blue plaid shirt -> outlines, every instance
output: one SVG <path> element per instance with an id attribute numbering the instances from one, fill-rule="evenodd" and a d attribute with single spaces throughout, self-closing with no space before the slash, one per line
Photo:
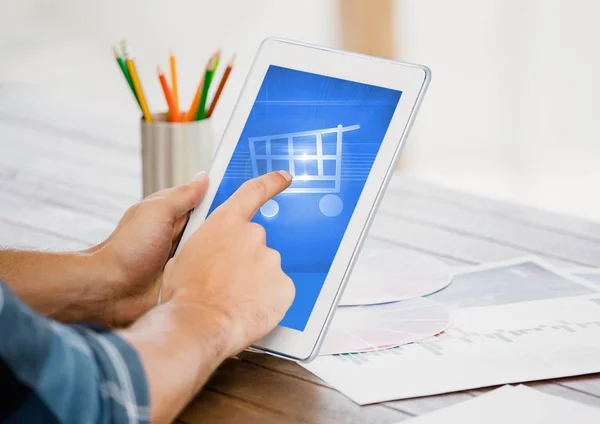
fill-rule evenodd
<path id="1" fill-rule="evenodd" d="M 82 424 L 93 423 L 149 423 L 149 397 L 145 374 L 136 351 L 122 339 L 111 332 L 82 325 L 63 325 L 34 312 L 22 302 L 0 280 L 0 422 L 33 424 L 38 423 Z"/>

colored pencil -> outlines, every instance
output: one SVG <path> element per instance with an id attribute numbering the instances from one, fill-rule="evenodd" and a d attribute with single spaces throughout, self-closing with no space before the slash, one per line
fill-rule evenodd
<path id="1" fill-rule="evenodd" d="M 215 66 L 214 64 L 215 69 L 217 68 L 220 62 L 221 53 L 221 49 L 219 48 L 216 52 L 216 59 Z"/>
<path id="2" fill-rule="evenodd" d="M 220 97 L 222 92 L 231 72 L 235 59 L 235 54 L 229 62 L 226 68 L 222 77 L 219 85 L 217 89 L 206 114 L 206 118 L 209 118 L 212 114 Z"/>
<path id="3" fill-rule="evenodd" d="M 174 53 L 171 53 L 169 58 L 170 62 L 171 82 L 171 86 L 173 101 L 174 111 L 174 115 L 175 121 L 179 121 L 180 119 L 179 97 L 178 82 L 176 64 L 176 59 Z"/>
<path id="4" fill-rule="evenodd" d="M 149 110 L 143 91 L 143 89 L 139 80 L 133 59 L 128 57 L 125 61 L 126 65 L 132 79 L 132 82 L 139 100 L 145 122 L 152 123 L 152 117 Z"/>
<path id="5" fill-rule="evenodd" d="M 179 116 L 178 112 L 175 108 L 174 99 L 170 89 L 169 88 L 165 76 L 160 67 L 157 67 L 157 71 L 160 83 L 168 106 L 168 118 L 169 122 L 176 122 L 179 120 Z"/>
<path id="6" fill-rule="evenodd" d="M 127 58 L 129 55 L 128 48 L 128 44 L 126 39 L 122 39 L 120 42 L 122 57 Z"/>
<path id="7" fill-rule="evenodd" d="M 234 64 L 235 54 L 230 60 L 220 79 L 219 84 L 210 102 L 208 100 L 208 95 L 220 61 L 221 52 L 218 50 L 213 53 L 203 69 L 200 81 L 188 111 L 184 113 L 181 109 L 180 104 L 176 55 L 172 51 L 169 56 L 170 85 L 167 77 L 161 68 L 157 67 L 158 78 L 168 107 L 168 122 L 187 122 L 209 118 L 213 113 L 227 83 Z M 129 53 L 127 41 L 123 38 L 120 42 L 120 48 L 113 45 L 113 52 L 117 63 L 142 112 L 144 121 L 150 123 L 154 121 L 137 71 L 135 62 Z"/>
<path id="8" fill-rule="evenodd" d="M 206 71 L 212 61 L 216 57 L 217 53 L 216 51 L 211 57 L 207 63 L 203 72 L 201 79 L 189 108 L 183 119 L 184 122 L 189 122 L 195 120 L 197 115 L 200 103 L 200 99 L 202 91 L 204 84 Z"/>
<path id="9" fill-rule="evenodd" d="M 206 104 L 208 93 L 215 71 L 218 58 L 214 57 L 211 61 L 208 68 L 205 73 L 204 83 L 203 85 L 202 94 L 200 98 L 200 102 L 198 110 L 196 117 L 196 120 L 200 120 L 206 118 Z"/>
<path id="10" fill-rule="evenodd" d="M 126 80 L 137 103 L 141 106 L 139 100 L 136 95 L 134 86 L 124 61 L 117 47 L 113 45 L 113 52 L 118 65 L 122 72 Z"/>
<path id="11" fill-rule="evenodd" d="M 187 112 L 182 120 L 185 122 L 189 122 L 195 119 L 198 110 L 202 88 L 204 84 L 205 72 L 203 72 L 202 77 L 196 91 L 193 99 Z"/>

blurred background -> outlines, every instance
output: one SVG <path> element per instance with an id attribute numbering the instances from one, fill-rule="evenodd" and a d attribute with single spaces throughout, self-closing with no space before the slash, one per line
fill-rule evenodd
<path id="1" fill-rule="evenodd" d="M 157 63 L 166 68 L 169 51 L 177 53 L 182 104 L 189 104 L 207 57 L 220 46 L 224 59 L 237 52 L 236 66 L 213 119 L 218 133 L 223 130 L 258 46 L 265 37 L 276 36 L 369 53 L 427 65 L 432 69 L 433 78 L 399 169 L 410 176 L 468 192 L 600 221 L 600 104 L 599 2 L 591 0 L 295 0 L 170 0 L 3 0 L 0 6 L 0 84 L 25 86 L 93 110 L 106 111 L 135 127 L 140 113 L 115 63 L 110 47 L 127 37 L 153 110 L 166 108 L 155 74 Z"/>

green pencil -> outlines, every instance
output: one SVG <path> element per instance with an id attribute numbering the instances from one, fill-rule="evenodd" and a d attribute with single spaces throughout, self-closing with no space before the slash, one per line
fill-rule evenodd
<path id="1" fill-rule="evenodd" d="M 202 93 L 198 110 L 196 120 L 200 120 L 206 118 L 206 105 L 208 92 L 214 75 L 217 61 L 217 57 L 213 57 L 210 62 L 205 73 L 204 85 L 203 86 Z"/>
<path id="2" fill-rule="evenodd" d="M 214 66 L 214 70 L 216 70 L 218 67 L 220 59 L 221 53 L 220 48 L 216 53 L 216 58 Z"/>
<path id="3" fill-rule="evenodd" d="M 138 104 L 141 108 L 141 106 L 140 102 L 136 94 L 131 77 L 128 71 L 124 61 L 118 50 L 116 46 L 113 46 L 113 51 L 117 62 L 130 88 Z"/>

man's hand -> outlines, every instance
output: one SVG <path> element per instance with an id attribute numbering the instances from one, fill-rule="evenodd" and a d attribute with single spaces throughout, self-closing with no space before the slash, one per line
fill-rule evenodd
<path id="1" fill-rule="evenodd" d="M 204 325 L 217 325 L 223 327 L 228 344 L 226 348 L 228 355 L 233 355 L 264 336 L 274 328 L 283 317 L 293 300 L 295 292 L 293 282 L 281 269 L 281 260 L 279 252 L 266 246 L 266 234 L 263 227 L 249 221 L 265 202 L 288 187 L 292 177 L 288 172 L 273 172 L 247 182 L 211 215 L 187 241 L 178 255 L 169 261 L 165 269 L 163 294 L 164 300 L 184 310 L 191 327 L 202 331 Z"/>
<path id="2" fill-rule="evenodd" d="M 206 190 L 208 181 L 206 175 L 202 175 L 194 182 L 157 193 L 130 208 L 126 213 L 116 229 L 106 241 L 97 246 L 82 252 L 47 252 L 0 250 L 0 276 L 31 308 L 62 322 L 89 321 L 118 326 L 131 323 L 156 304 L 161 273 L 185 224 L 188 212 L 200 202 Z"/>
<path id="3" fill-rule="evenodd" d="M 242 350 L 271 331 L 283 317 L 294 298 L 294 284 L 281 268 L 279 254 L 266 246 L 265 229 L 249 221 L 265 202 L 288 187 L 292 178 L 286 171 L 267 174 L 246 183 L 226 202 L 219 207 L 184 244 L 179 254 L 168 262 L 163 277 L 163 303 L 145 315 L 131 327 L 121 333 L 138 351 L 145 368 L 150 390 L 152 423 L 171 422 L 185 405 L 199 390 L 219 364 L 228 357 Z"/>
<path id="4" fill-rule="evenodd" d="M 188 218 L 189 212 L 199 204 L 205 194 L 208 184 L 207 174 L 202 173 L 191 183 L 160 191 L 149 196 L 141 202 L 129 208 L 114 231 L 105 242 L 90 250 L 92 263 L 101 264 L 108 273 L 110 282 L 103 290 L 107 304 L 100 320 L 111 324 L 120 325 L 131 323 L 156 304 L 162 272 L 167 260 L 171 257 Z"/>

